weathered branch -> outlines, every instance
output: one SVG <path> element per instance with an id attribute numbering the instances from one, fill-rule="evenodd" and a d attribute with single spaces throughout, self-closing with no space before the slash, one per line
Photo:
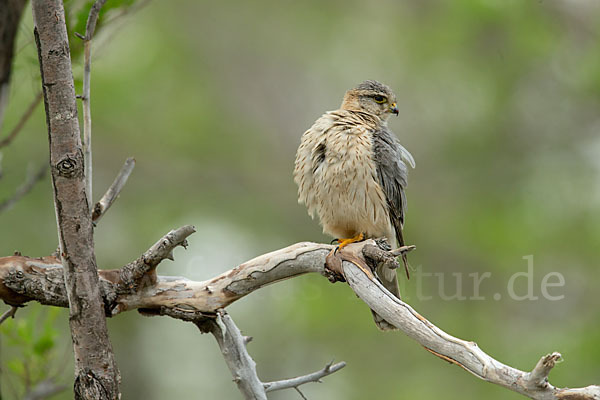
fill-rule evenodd
<path id="1" fill-rule="evenodd" d="M 434 325 L 418 313 L 410 306 L 394 296 L 377 281 L 369 278 L 362 269 L 349 262 L 343 262 L 344 277 L 352 289 L 370 308 L 424 347 L 433 354 L 447 361 L 460 366 L 479 378 L 512 390 L 533 399 L 544 400 L 559 399 L 596 400 L 600 399 L 600 386 L 590 386 L 580 389 L 556 388 L 547 382 L 547 375 L 560 355 L 556 353 L 543 357 L 531 373 L 521 371 L 501 363 L 482 351 L 475 342 L 469 342 L 453 337 Z M 353 244 L 343 249 L 357 257 L 362 257 L 362 249 Z M 576 394 L 580 397 L 568 397 Z"/>
<path id="2" fill-rule="evenodd" d="M 44 164 L 34 173 L 29 173 L 25 181 L 22 185 L 18 187 L 14 194 L 10 197 L 4 200 L 0 204 L 0 213 L 1 213 L 9 209 L 23 197 L 32 190 L 36 183 L 44 178 L 49 167 L 48 164 Z"/>
<path id="3" fill-rule="evenodd" d="M 342 263 L 342 271 L 350 287 L 369 307 L 438 357 L 460 366 L 480 378 L 507 388 L 534 399 L 545 400 L 600 400 L 600 386 L 591 386 L 576 389 L 556 388 L 546 381 L 548 373 L 558 359 L 558 352 L 542 358 L 532 372 L 524 372 L 503 364 L 486 354 L 473 342 L 464 341 L 447 334 L 416 312 L 412 307 L 393 296 L 377 281 L 370 278 L 365 272 L 365 267 L 369 262 L 364 253 L 371 257 L 378 257 L 371 247 L 376 245 L 372 240 L 346 246 L 341 252 L 343 259 L 355 261 Z M 195 282 L 182 278 L 156 277 L 156 281 L 139 287 L 138 292 L 117 293 L 112 303 L 119 305 L 119 312 L 136 308 L 195 322 L 208 319 L 219 310 L 244 296 L 269 284 L 309 272 L 315 272 L 330 277 L 330 273 L 323 265 L 333 246 L 313 243 L 299 243 L 289 247 L 260 256 L 214 278 L 201 282 Z M 45 303 L 59 303 L 64 296 L 59 287 L 51 284 L 54 269 L 60 270 L 55 261 L 45 264 L 50 260 L 21 257 L 4 257 L 0 261 L 0 298 L 22 301 L 37 300 L 44 291 L 52 295 L 43 297 Z M 99 272 L 106 285 L 114 287 L 113 281 L 119 270 Z M 385 258 L 372 260 L 374 262 L 386 262 Z M 360 269 L 355 263 L 361 264 Z"/>
<path id="4" fill-rule="evenodd" d="M 548 384 L 548 376 L 551 370 L 555 365 L 561 358 L 561 354 L 555 351 L 554 353 L 543 356 L 538 362 L 527 378 L 526 380 L 527 386 L 534 390 L 541 387 L 546 387 Z"/>
<path id="5" fill-rule="evenodd" d="M 202 318 L 196 323 L 202 332 L 209 332 L 214 335 L 230 370 L 234 380 L 245 399 L 254 400 L 267 400 L 266 392 L 285 389 L 296 389 L 304 397 L 298 388 L 300 385 L 311 382 L 321 382 L 320 379 L 336 372 L 345 366 L 344 362 L 334 364 L 330 363 L 320 370 L 311 374 L 295 378 L 265 383 L 261 382 L 256 372 L 256 364 L 246 350 L 246 345 L 249 341 L 247 337 L 243 336 L 229 315 L 224 310 L 218 309 L 215 318 Z"/>
<path id="6" fill-rule="evenodd" d="M 114 181 L 99 201 L 96 203 L 92 212 L 92 221 L 97 222 L 111 206 L 117 198 L 127 181 L 135 166 L 135 160 L 130 156 L 125 162 Z"/>
<path id="7" fill-rule="evenodd" d="M 138 294 L 142 289 L 156 285 L 156 274 L 155 270 L 159 263 L 165 259 L 174 260 L 173 250 L 179 246 L 186 248 L 188 244 L 186 238 L 195 232 L 195 227 L 188 225 L 171 231 L 158 241 L 147 251 L 137 259 L 118 270 L 118 279 L 115 283 L 117 293 L 122 294 Z M 123 310 L 118 305 L 112 308 L 111 314 L 115 315 Z"/>
<path id="8" fill-rule="evenodd" d="M 265 391 L 267 392 L 292 388 L 297 388 L 301 385 L 308 383 L 315 382 L 320 383 L 322 378 L 338 371 L 346 366 L 345 362 L 333 364 L 333 361 L 326 365 L 323 369 L 312 373 L 294 378 L 265 383 L 264 382 Z"/>
<path id="9" fill-rule="evenodd" d="M 259 379 L 256 372 L 256 364 L 246 350 L 244 337 L 229 315 L 219 309 L 215 318 L 197 326 L 204 332 L 208 331 L 213 334 L 220 348 L 227 365 L 231 372 L 234 381 L 246 400 L 267 400 L 265 390 L 262 383 Z"/>
<path id="10" fill-rule="evenodd" d="M 50 148 L 50 163 L 52 170 L 52 182 L 60 248 L 60 253 L 70 313 L 69 320 L 75 359 L 75 382 L 74 387 L 75 399 L 118 399 L 120 395 L 118 386 L 120 378 L 108 335 L 94 251 L 93 234 L 90 205 L 86 193 L 84 159 L 80 136 L 75 93 L 63 3 L 58 0 L 31 0 L 35 27 L 34 32 L 38 52 Z"/>

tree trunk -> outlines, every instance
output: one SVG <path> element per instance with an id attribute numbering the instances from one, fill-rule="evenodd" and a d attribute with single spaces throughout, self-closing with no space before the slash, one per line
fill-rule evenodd
<path id="1" fill-rule="evenodd" d="M 51 174 L 61 256 L 70 311 L 70 324 L 75 360 L 75 379 L 74 390 L 76 399 L 119 399 L 119 374 L 109 339 L 99 285 L 93 240 L 93 229 L 89 202 L 86 196 L 83 156 L 66 26 L 62 2 L 57 0 L 32 0 L 34 33 L 38 50 L 49 137 Z"/>

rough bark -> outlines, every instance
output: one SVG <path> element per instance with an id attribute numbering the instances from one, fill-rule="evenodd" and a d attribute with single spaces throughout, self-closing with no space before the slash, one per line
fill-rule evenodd
<path id="1" fill-rule="evenodd" d="M 195 282 L 182 278 L 153 276 L 154 270 L 161 259 L 168 258 L 174 248 L 194 231 L 188 227 L 183 227 L 168 234 L 137 260 L 118 270 L 100 271 L 106 309 L 108 315 L 137 308 L 146 313 L 169 316 L 198 324 L 215 318 L 219 310 L 244 296 L 269 284 L 314 271 L 331 279 L 331 273 L 324 265 L 333 246 L 313 243 L 300 243 L 257 257 L 207 281 Z M 448 334 L 434 325 L 401 300 L 392 295 L 373 276 L 369 269 L 381 262 L 389 262 L 389 257 L 373 249 L 375 242 L 368 241 L 349 245 L 340 251 L 340 272 L 351 288 L 369 307 L 423 346 L 430 352 L 444 360 L 460 366 L 477 377 L 538 400 L 600 400 L 600 385 L 573 389 L 555 387 L 548 382 L 547 375 L 560 356 L 557 352 L 542 357 L 532 372 L 519 371 L 494 359 L 481 350 L 476 343 L 464 341 Z M 0 298 L 12 304 L 21 304 L 26 301 L 36 300 L 46 304 L 64 306 L 66 302 L 65 289 L 58 278 L 61 267 L 57 260 L 50 257 L 35 259 L 19 256 L 0 258 Z M 119 287 L 130 287 L 132 290 L 120 290 Z M 141 271 L 147 271 L 150 277 L 146 277 Z"/>
<path id="2" fill-rule="evenodd" d="M 119 399 L 119 374 L 108 335 L 101 295 L 94 251 L 92 224 L 89 202 L 86 196 L 83 155 L 77 113 L 76 101 L 63 5 L 59 0 L 33 0 L 32 4 L 35 27 L 34 34 L 38 50 L 50 149 L 50 162 L 55 209 L 57 221 L 61 260 L 70 312 L 70 326 L 75 359 L 75 379 L 74 390 L 76 399 Z"/>

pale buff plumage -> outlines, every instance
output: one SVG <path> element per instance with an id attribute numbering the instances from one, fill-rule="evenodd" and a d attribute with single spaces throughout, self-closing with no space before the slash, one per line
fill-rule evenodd
<path id="1" fill-rule="evenodd" d="M 373 141 L 372 132 L 377 124 L 367 116 L 357 114 L 347 110 L 338 110 L 326 113 L 308 130 L 304 133 L 297 155 L 294 177 L 299 189 L 299 201 L 307 206 L 309 214 L 313 217 L 318 216 L 325 233 L 337 238 L 350 238 L 362 233 L 369 237 L 385 237 L 394 242 L 394 229 L 390 221 L 385 194 L 378 183 L 375 163 L 372 154 Z M 320 144 L 325 146 L 325 160 L 317 165 L 314 156 Z"/>
<path id="2" fill-rule="evenodd" d="M 306 205 L 311 216 L 318 216 L 324 232 L 338 239 L 352 238 L 362 233 L 367 238 L 387 238 L 390 244 L 403 245 L 402 232 L 406 199 L 404 193 L 407 177 L 407 163 L 414 167 L 414 161 L 409 152 L 400 145 L 387 126 L 386 121 L 391 113 L 398 113 L 395 102 L 395 96 L 388 87 L 375 81 L 367 81 L 346 92 L 341 108 L 324 114 L 302 136 L 295 163 L 294 180 L 298 186 L 299 202 Z M 378 268 L 377 273 L 384 286 L 394 294 L 399 297 L 397 277 L 395 270 Z M 393 328 L 375 313 L 375 320 L 379 329 Z"/>

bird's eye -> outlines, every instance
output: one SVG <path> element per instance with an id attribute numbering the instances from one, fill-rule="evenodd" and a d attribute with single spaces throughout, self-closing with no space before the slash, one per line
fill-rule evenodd
<path id="1" fill-rule="evenodd" d="M 377 95 L 372 98 L 378 103 L 381 104 L 386 102 L 386 98 L 383 96 Z"/>

